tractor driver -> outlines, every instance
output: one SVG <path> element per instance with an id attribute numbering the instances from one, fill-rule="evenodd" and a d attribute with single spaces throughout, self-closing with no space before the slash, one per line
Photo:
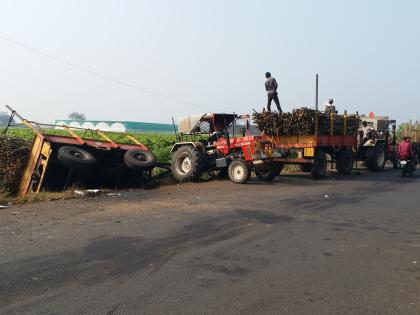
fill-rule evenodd
<path id="1" fill-rule="evenodd" d="M 208 141 L 208 145 L 212 146 L 211 145 L 216 141 L 220 139 L 219 138 L 226 136 L 227 136 L 227 132 L 224 130 L 217 130 L 219 131 L 214 131 L 210 137 L 209 137 L 207 141 Z"/>
<path id="2" fill-rule="evenodd" d="M 370 136 L 371 136 L 371 132 L 373 129 L 374 128 L 370 127 L 366 121 L 364 121 L 362 122 L 361 135 L 362 140 L 361 138 L 362 145 L 363 144 L 368 140 L 369 140 Z"/>

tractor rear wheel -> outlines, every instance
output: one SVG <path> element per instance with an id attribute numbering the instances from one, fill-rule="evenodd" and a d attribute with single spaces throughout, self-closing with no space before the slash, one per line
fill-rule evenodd
<path id="1" fill-rule="evenodd" d="M 284 164 L 278 163 L 274 163 L 266 165 L 255 168 L 255 172 L 257 177 L 260 181 L 264 181 L 269 182 L 273 180 L 277 175 L 279 175 L 283 168 Z"/>
<path id="2" fill-rule="evenodd" d="M 193 147 L 189 146 L 180 146 L 173 154 L 171 164 L 172 173 L 176 180 L 180 182 L 193 181 L 199 179 L 203 173 L 204 169 L 204 158 L 199 150 Z"/>
<path id="3" fill-rule="evenodd" d="M 353 154 L 351 150 L 343 150 L 338 153 L 337 158 L 336 167 L 338 172 L 344 175 L 349 175 L 352 173 L 353 167 Z"/>
<path id="4" fill-rule="evenodd" d="M 327 160 L 325 151 L 319 149 L 316 153 L 314 161 L 313 168 L 311 172 L 312 177 L 318 179 L 325 177 L 326 173 L 327 164 Z"/>
<path id="5" fill-rule="evenodd" d="M 365 164 L 369 171 L 376 172 L 385 170 L 384 169 L 385 164 L 386 160 L 386 156 L 385 147 L 383 144 L 379 144 L 367 150 L 365 156 Z"/>
<path id="6" fill-rule="evenodd" d="M 229 176 L 229 177 L 232 181 L 239 184 L 243 184 L 247 183 L 250 177 L 251 173 L 251 169 L 249 165 L 245 162 L 242 160 L 235 160 L 230 163 L 228 170 Z"/>

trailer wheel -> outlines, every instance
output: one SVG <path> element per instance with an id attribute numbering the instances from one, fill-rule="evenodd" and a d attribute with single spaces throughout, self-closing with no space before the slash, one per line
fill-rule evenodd
<path id="1" fill-rule="evenodd" d="M 349 175 L 352 173 L 353 167 L 353 154 L 351 150 L 343 150 L 338 153 L 336 165 L 338 172 L 344 175 Z"/>
<path id="2" fill-rule="evenodd" d="M 272 163 L 272 164 L 264 166 L 257 167 L 255 170 L 255 173 L 258 179 L 262 181 L 270 182 L 278 175 L 279 175 L 283 168 L 284 164 L 278 163 Z"/>
<path id="3" fill-rule="evenodd" d="M 229 177 L 232 181 L 239 184 L 243 184 L 247 183 L 250 177 L 251 173 L 251 169 L 249 165 L 245 162 L 242 160 L 235 160 L 230 163 L 228 170 L 229 176 Z"/>
<path id="4" fill-rule="evenodd" d="M 194 180 L 198 180 L 201 176 L 204 170 L 204 159 L 200 151 L 193 147 L 187 146 L 181 146 L 173 153 L 171 167 L 173 176 L 180 182 L 190 181 Z"/>
<path id="5" fill-rule="evenodd" d="M 156 156 L 152 153 L 148 151 L 136 149 L 132 149 L 134 150 L 129 150 L 125 152 L 124 157 L 124 164 L 130 168 L 140 170 L 148 170 L 153 169 L 156 165 L 157 161 Z"/>
<path id="6" fill-rule="evenodd" d="M 367 150 L 365 156 L 365 164 L 369 171 L 375 172 L 382 171 L 383 171 L 385 165 L 386 159 L 385 146 L 382 144 L 378 144 L 378 145 Z"/>
<path id="7" fill-rule="evenodd" d="M 318 179 L 325 177 L 326 173 L 327 162 L 326 155 L 325 151 L 319 149 L 316 153 L 314 161 L 313 168 L 311 172 L 312 177 Z"/>
<path id="8" fill-rule="evenodd" d="M 62 162 L 65 165 L 70 168 L 85 169 L 91 167 L 96 163 L 96 159 L 94 155 L 87 151 L 77 147 L 71 146 L 63 146 L 58 149 L 57 156 L 58 160 Z"/>

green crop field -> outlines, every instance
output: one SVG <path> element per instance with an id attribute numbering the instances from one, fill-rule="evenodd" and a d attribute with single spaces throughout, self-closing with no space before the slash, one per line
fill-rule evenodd
<path id="1" fill-rule="evenodd" d="M 145 134 L 131 133 L 131 135 L 147 147 L 156 155 L 159 162 L 170 162 L 170 150 L 175 140 L 175 136 L 170 134 Z M 29 128 L 10 128 L 7 133 L 8 136 L 22 138 L 32 142 L 34 134 Z M 120 143 L 129 143 L 130 141 L 126 138 L 124 134 L 110 133 L 105 134 L 114 141 Z M 101 140 L 100 135 L 95 132 L 90 132 L 86 133 L 77 131 L 76 133 L 85 138 L 92 139 Z M 44 134 L 64 135 L 68 136 L 69 134 L 65 130 L 43 129 Z M 2 133 L 3 129 L 0 129 L 0 133 Z"/>

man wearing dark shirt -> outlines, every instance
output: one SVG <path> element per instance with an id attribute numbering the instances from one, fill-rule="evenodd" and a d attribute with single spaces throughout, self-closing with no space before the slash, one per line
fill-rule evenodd
<path id="1" fill-rule="evenodd" d="M 271 103 L 274 99 L 274 101 L 277 107 L 277 109 L 280 115 L 282 112 L 278 96 L 277 90 L 278 86 L 276 81 L 275 78 L 271 77 L 271 73 L 267 71 L 265 75 L 266 79 L 265 86 L 267 93 L 268 99 L 267 106 L 267 110 L 271 112 Z"/>

